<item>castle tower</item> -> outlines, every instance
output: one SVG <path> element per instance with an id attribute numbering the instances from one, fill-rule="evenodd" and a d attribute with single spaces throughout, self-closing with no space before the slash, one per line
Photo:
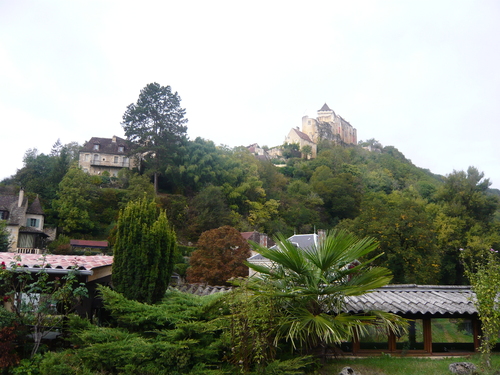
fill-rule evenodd
<path id="1" fill-rule="evenodd" d="M 334 120 L 336 116 L 333 110 L 330 109 L 326 103 L 322 106 L 322 108 L 316 113 L 318 113 L 317 120 L 323 122 L 334 122 Z"/>

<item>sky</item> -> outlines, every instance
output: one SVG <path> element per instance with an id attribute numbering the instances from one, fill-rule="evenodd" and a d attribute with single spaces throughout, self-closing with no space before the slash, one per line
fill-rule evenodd
<path id="1" fill-rule="evenodd" d="M 120 122 L 128 104 L 136 103 L 141 89 L 154 81 L 179 93 L 186 112 L 189 139 L 202 137 L 218 145 L 245 146 L 255 143 L 272 147 L 281 144 L 292 127 L 300 127 L 302 116 L 314 117 L 325 103 L 357 129 L 358 140 L 376 139 L 384 146 L 395 146 L 417 166 L 444 175 L 474 166 L 484 173 L 494 188 L 500 188 L 499 148 L 500 138 L 500 4 L 497 0 L 401 0 L 300 1 L 294 0 L 212 1 L 0 0 L 0 166 L 0 180 L 16 173 L 23 165 L 23 156 L 28 149 L 36 148 L 40 153 L 49 153 L 55 141 L 84 143 L 92 137 L 125 136 Z"/>

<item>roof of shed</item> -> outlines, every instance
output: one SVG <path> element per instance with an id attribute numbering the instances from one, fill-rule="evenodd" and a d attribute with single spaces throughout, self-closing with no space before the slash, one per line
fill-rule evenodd
<path id="1" fill-rule="evenodd" d="M 230 291 L 233 287 L 219 286 L 210 286 L 202 284 L 184 284 L 173 288 L 181 292 L 193 294 L 201 296 L 210 295 L 216 293 L 222 292 L 226 292 Z"/>
<path id="2" fill-rule="evenodd" d="M 111 266 L 113 262 L 113 256 L 85 256 L 63 255 L 58 255 L 46 254 L 48 255 L 32 254 L 4 253 L 0 253 L 0 262 L 4 262 L 5 266 L 9 269 L 11 264 L 15 263 L 27 268 L 45 268 L 49 274 L 51 269 L 66 269 L 68 270 L 76 267 L 77 270 L 90 270 L 105 266 Z"/>
<path id="3" fill-rule="evenodd" d="M 360 296 L 352 296 L 347 298 L 346 305 L 346 311 L 355 313 L 372 310 L 380 310 L 397 314 L 429 314 L 433 315 L 460 314 L 475 314 L 477 311 L 472 300 L 474 295 L 469 286 L 450 286 L 416 285 L 412 284 L 410 285 L 389 285 Z"/>
<path id="4" fill-rule="evenodd" d="M 108 246 L 108 241 L 104 241 L 86 240 L 81 240 L 71 239 L 70 241 L 70 245 L 75 247 L 79 247 L 100 248 L 107 248 Z"/>

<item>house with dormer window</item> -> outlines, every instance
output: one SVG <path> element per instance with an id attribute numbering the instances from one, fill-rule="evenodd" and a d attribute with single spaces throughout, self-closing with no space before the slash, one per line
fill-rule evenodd
<path id="1" fill-rule="evenodd" d="M 9 252 L 24 253 L 42 253 L 45 248 L 46 241 L 49 236 L 44 230 L 44 223 L 45 215 L 38 197 L 30 204 L 24 193 L 24 190 L 20 190 L 18 195 L 0 195 L 0 218 L 6 221 L 6 228 L 10 236 L 9 240 L 10 244 L 9 248 Z"/>
<path id="2" fill-rule="evenodd" d="M 129 157 L 130 148 L 126 140 L 116 136 L 110 138 L 106 138 L 92 137 L 82 148 L 79 153 L 79 166 L 86 172 L 92 175 L 100 175 L 105 171 L 109 173 L 111 177 L 116 177 L 120 169 L 125 168 L 132 169 L 135 165 L 135 160 Z"/>

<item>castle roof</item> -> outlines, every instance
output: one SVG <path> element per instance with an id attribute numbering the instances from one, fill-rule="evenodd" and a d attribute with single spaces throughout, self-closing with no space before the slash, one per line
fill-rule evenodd
<path id="1" fill-rule="evenodd" d="M 322 111 L 333 111 L 328 107 L 329 106 L 325 103 L 319 111 L 319 112 Z"/>

